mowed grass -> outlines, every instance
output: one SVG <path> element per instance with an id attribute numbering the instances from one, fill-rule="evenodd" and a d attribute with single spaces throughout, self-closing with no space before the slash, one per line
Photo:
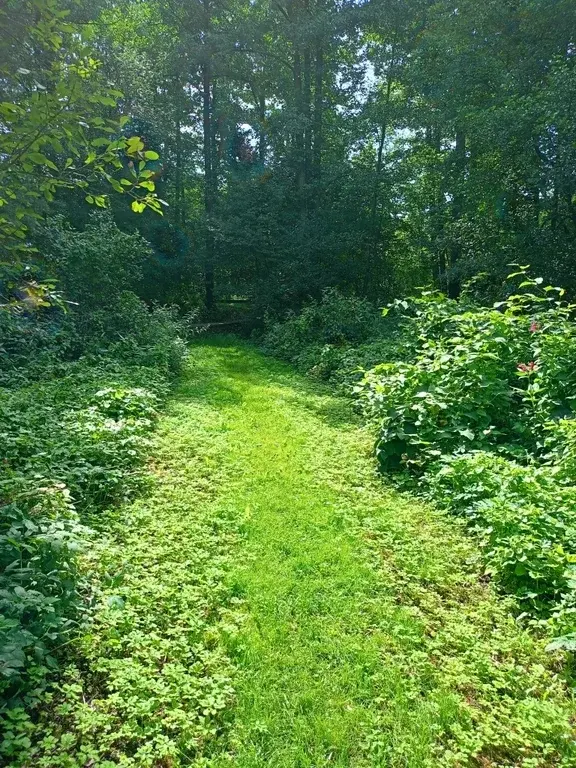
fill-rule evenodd
<path id="1" fill-rule="evenodd" d="M 100 608 L 51 704 L 51 711 L 37 727 L 45 739 L 31 765 L 71 768 L 129 766 L 217 768 L 438 767 L 576 766 L 571 720 L 575 710 L 562 678 L 560 660 L 544 652 L 542 644 L 517 626 L 505 601 L 496 596 L 482 575 L 474 545 L 455 521 L 383 485 L 371 454 L 373 436 L 360 425 L 349 404 L 234 339 L 215 338 L 193 347 L 188 371 L 158 431 L 152 465 L 153 486 L 149 495 L 106 521 L 109 531 L 92 554 Z"/>
<path id="2" fill-rule="evenodd" d="M 515 625 L 504 602 L 481 580 L 475 547 L 453 521 L 382 485 L 371 455 L 373 436 L 361 428 L 348 403 L 297 377 L 282 365 L 260 356 L 252 348 L 224 341 L 196 350 L 221 377 L 213 382 L 212 396 L 225 412 L 229 432 L 227 460 L 233 464 L 233 481 L 222 492 L 243 518 L 243 538 L 228 580 L 234 593 L 244 601 L 246 619 L 242 630 L 227 646 L 237 666 L 237 701 L 228 741 L 210 760 L 216 766 L 299 768 L 333 766 L 538 765 L 575 764 L 570 722 L 571 706 L 543 648 Z"/>

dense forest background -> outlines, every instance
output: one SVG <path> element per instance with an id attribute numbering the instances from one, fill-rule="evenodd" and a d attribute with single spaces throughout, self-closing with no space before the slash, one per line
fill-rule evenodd
<path id="1" fill-rule="evenodd" d="M 66 83 L 67 111 L 79 108 L 69 62 L 92 62 L 83 77 L 81 135 L 62 133 L 65 141 L 99 149 L 114 138 L 115 167 L 79 151 L 80 164 L 99 167 L 95 180 L 64 179 L 69 150 L 64 140 L 50 141 L 20 173 L 20 183 L 36 189 L 49 178 L 54 187 L 17 216 L 26 224 L 30 213 L 51 216 L 48 228 L 31 221 L 17 261 L 41 280 L 59 279 L 70 301 L 82 299 L 82 282 L 93 279 L 90 295 L 106 298 L 118 274 L 134 277 L 132 288 L 146 301 L 176 303 L 185 309 L 201 306 L 212 320 L 244 308 L 253 319 L 282 314 L 331 287 L 381 302 L 431 281 L 455 297 L 466 279 L 486 271 L 490 276 L 477 284 L 480 293 L 493 299 L 511 262 L 531 264 L 545 279 L 573 290 L 576 285 L 576 47 L 576 7 L 571 0 L 462 0 L 371 0 L 364 2 L 237 0 L 96 0 L 88 4 L 68 0 L 33 0 L 4 4 L 2 25 L 11 32 L 2 40 L 4 121 L 10 126 L 14 104 L 57 97 Z M 138 232 L 148 243 L 135 267 L 133 248 L 89 267 L 54 257 L 64 232 L 95 227 L 86 198 L 126 233 Z M 133 153 L 145 149 L 149 158 L 138 191 L 151 194 L 141 206 L 120 182 Z M 119 150 L 118 140 L 138 136 L 143 143 Z M 7 264 L 14 265 L 14 251 L 7 248 Z"/>

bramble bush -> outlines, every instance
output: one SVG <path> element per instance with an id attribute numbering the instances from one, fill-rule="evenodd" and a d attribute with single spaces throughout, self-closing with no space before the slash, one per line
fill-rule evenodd
<path id="1" fill-rule="evenodd" d="M 574 306 L 563 300 L 563 291 L 528 277 L 523 267 L 509 279 L 521 278 L 518 290 L 489 309 L 478 305 L 465 295 L 457 302 L 437 292 L 424 292 L 421 296 L 391 305 L 387 310 L 397 314 L 407 336 L 408 361 L 383 363 L 368 371 L 355 389 L 369 418 L 376 419 L 380 428 L 376 451 L 383 470 L 410 475 L 419 489 L 441 506 L 465 518 L 480 544 L 487 573 L 503 591 L 515 596 L 521 615 L 534 626 L 545 627 L 556 636 L 551 647 L 576 648 L 576 616 L 574 591 L 576 587 L 576 491 L 574 487 L 576 447 L 576 325 L 573 319 Z"/>

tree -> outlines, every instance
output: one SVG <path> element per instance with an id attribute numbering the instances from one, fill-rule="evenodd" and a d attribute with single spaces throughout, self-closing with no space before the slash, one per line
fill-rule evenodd
<path id="1" fill-rule="evenodd" d="M 68 20 L 70 13 L 58 0 L 8 0 L 0 10 L 0 25 L 3 31 L 0 44 L 0 235 L 1 266 L 6 281 L 17 279 L 26 265 L 29 269 L 32 249 L 28 236 L 30 222 L 41 217 L 53 201 L 59 189 L 83 189 L 87 203 L 107 207 L 109 190 L 131 197 L 133 211 L 140 212 L 147 208 L 161 212 L 161 203 L 155 195 L 148 162 L 156 158 L 156 153 L 147 150 L 138 136 L 122 137 L 122 126 L 125 121 L 118 118 L 116 108 L 121 93 L 107 84 L 99 74 L 100 65 L 75 25 Z"/>

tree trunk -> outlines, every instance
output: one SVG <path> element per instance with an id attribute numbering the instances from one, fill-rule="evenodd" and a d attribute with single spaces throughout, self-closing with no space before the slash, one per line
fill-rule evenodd
<path id="1" fill-rule="evenodd" d="M 376 169 L 372 199 L 370 226 L 371 237 L 370 252 L 370 265 L 374 266 L 377 259 L 377 255 L 380 231 L 378 211 L 380 196 L 381 180 L 384 156 L 384 150 L 387 133 L 389 117 L 389 108 L 391 96 L 393 77 L 393 62 L 391 62 L 388 72 L 387 80 L 386 95 L 384 107 L 384 119 L 381 126 L 377 155 Z"/>
<path id="2" fill-rule="evenodd" d="M 264 166 L 266 161 L 266 134 L 265 130 L 266 118 L 266 98 L 263 94 L 258 103 L 259 111 L 259 118 L 260 124 L 258 149 L 259 147 L 259 160 L 261 165 Z"/>
<path id="3" fill-rule="evenodd" d="M 302 115 L 304 123 L 304 155 L 303 159 L 304 173 L 304 183 L 307 184 L 310 179 L 312 144 L 311 105 L 311 58 L 310 49 L 306 47 L 303 58 L 303 83 L 302 106 Z"/>
<path id="4" fill-rule="evenodd" d="M 204 172 L 205 177 L 204 192 L 205 224 L 206 228 L 205 241 L 205 253 L 204 274 L 206 306 L 208 310 L 213 309 L 215 296 L 214 285 L 214 239 L 212 218 L 214 207 L 214 170 L 212 101 L 211 90 L 211 70 L 208 56 L 202 68 L 203 98 L 203 138 Z"/>
<path id="5" fill-rule="evenodd" d="M 319 38 L 316 43 L 315 62 L 314 106 L 314 117 L 313 132 L 314 136 L 313 145 L 313 173 L 315 178 L 319 180 L 321 173 L 321 165 L 323 142 L 323 92 L 324 62 L 323 49 Z"/>
<path id="6" fill-rule="evenodd" d="M 303 117 L 303 98 L 302 75 L 302 64 L 300 51 L 297 47 L 294 54 L 294 62 L 293 66 L 296 114 L 297 123 L 295 131 L 295 138 L 294 143 L 296 152 L 297 182 L 297 186 L 300 191 L 304 189 L 305 179 L 304 144 Z"/>
<path id="7" fill-rule="evenodd" d="M 182 227 L 183 223 L 183 212 L 182 169 L 182 146 L 181 123 L 179 114 L 175 122 L 175 205 L 176 209 L 175 214 L 175 222 L 177 226 Z"/>
<path id="8" fill-rule="evenodd" d="M 457 129 L 454 152 L 455 159 L 454 166 L 454 187 L 452 207 L 452 216 L 453 222 L 457 223 L 462 217 L 464 205 L 461 189 L 465 179 L 466 167 L 466 136 L 462 130 Z M 455 278 L 454 269 L 461 257 L 461 249 L 460 242 L 453 239 L 450 249 L 447 279 L 447 293 L 450 298 L 457 298 L 460 292 L 460 281 Z"/>

